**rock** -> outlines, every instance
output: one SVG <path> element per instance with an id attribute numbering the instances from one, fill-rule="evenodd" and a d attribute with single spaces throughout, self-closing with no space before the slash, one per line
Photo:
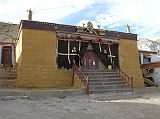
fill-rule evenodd
<path id="1" fill-rule="evenodd" d="M 6 96 L 1 98 L 3 99 L 1 100 L 16 100 L 18 98 L 15 96 Z"/>
<path id="2" fill-rule="evenodd" d="M 66 96 L 58 96 L 58 98 L 62 99 L 66 98 Z"/>
<path id="3" fill-rule="evenodd" d="M 19 98 L 24 99 L 30 99 L 30 97 L 28 96 L 18 96 Z"/>

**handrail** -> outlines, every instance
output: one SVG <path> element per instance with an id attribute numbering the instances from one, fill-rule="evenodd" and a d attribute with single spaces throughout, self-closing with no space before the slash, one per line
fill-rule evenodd
<path id="1" fill-rule="evenodd" d="M 73 70 L 77 75 L 81 81 L 81 82 L 84 86 L 85 93 L 88 95 L 89 95 L 89 78 L 84 75 L 84 72 L 83 74 L 79 67 L 77 67 L 77 66 L 74 62 L 73 66 L 72 70 L 73 68 Z"/>
<path id="2" fill-rule="evenodd" d="M 115 65 L 113 61 L 113 68 L 117 70 L 118 74 L 124 81 L 128 83 L 131 88 L 133 88 L 133 77 L 129 77 L 124 71 L 121 70 L 123 69 L 121 69 L 116 66 Z"/>

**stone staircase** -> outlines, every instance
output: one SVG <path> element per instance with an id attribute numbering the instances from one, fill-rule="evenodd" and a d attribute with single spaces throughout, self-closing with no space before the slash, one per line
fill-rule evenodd
<path id="1" fill-rule="evenodd" d="M 16 70 L 10 69 L 0 69 L 0 88 L 10 88 L 15 87 L 15 79 L 17 78 L 17 74 Z"/>
<path id="2" fill-rule="evenodd" d="M 89 94 L 102 94 L 115 93 L 119 93 L 132 92 L 132 88 L 130 88 L 128 84 L 122 79 L 121 79 L 116 71 L 112 70 L 111 71 L 105 70 L 82 70 L 82 71 L 85 75 L 85 76 L 89 77 Z"/>

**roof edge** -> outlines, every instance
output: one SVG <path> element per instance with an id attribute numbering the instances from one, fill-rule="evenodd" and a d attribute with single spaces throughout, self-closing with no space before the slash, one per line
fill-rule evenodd
<path id="1" fill-rule="evenodd" d="M 21 26 L 22 24 L 22 30 L 23 28 L 26 29 L 32 29 L 43 30 L 54 31 L 73 32 L 77 32 L 77 26 L 69 25 L 61 24 L 53 23 L 45 22 L 35 21 L 21 20 L 20 25 Z M 122 39 L 135 40 L 137 41 L 137 34 L 129 33 L 115 31 L 111 31 L 103 29 L 105 30 L 105 36 L 108 37 L 118 38 Z M 95 29 L 95 31 L 98 31 L 98 29 Z"/>

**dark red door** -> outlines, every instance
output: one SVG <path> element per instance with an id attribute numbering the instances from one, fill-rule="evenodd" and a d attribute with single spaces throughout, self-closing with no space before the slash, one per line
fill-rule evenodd
<path id="1" fill-rule="evenodd" d="M 4 65 L 10 65 L 10 49 L 4 49 Z"/>
<path id="2" fill-rule="evenodd" d="M 85 51 L 85 52 L 84 56 L 82 60 L 83 64 L 82 68 L 87 69 L 98 69 L 99 58 L 98 58 L 97 54 L 93 51 Z"/>

